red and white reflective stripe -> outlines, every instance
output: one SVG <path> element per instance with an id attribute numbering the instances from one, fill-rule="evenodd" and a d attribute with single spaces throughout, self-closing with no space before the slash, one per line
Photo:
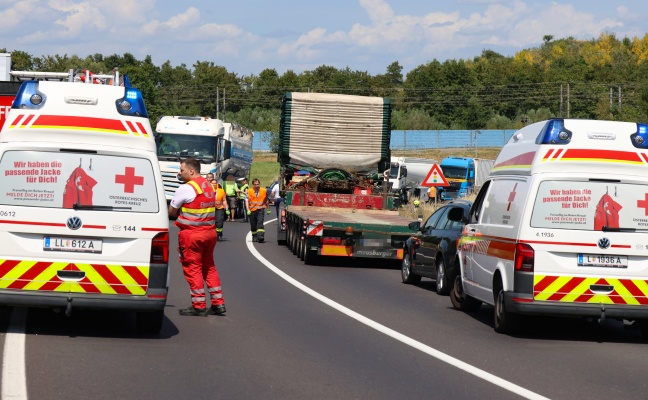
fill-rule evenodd
<path id="1" fill-rule="evenodd" d="M 322 221 L 318 221 L 310 220 L 309 219 L 308 224 L 306 231 L 306 235 L 309 236 L 322 236 L 323 234 L 323 230 L 324 226 Z"/>
<path id="2" fill-rule="evenodd" d="M 134 136 L 139 136 L 139 134 L 141 134 L 145 136 L 149 136 L 146 130 L 143 125 L 139 122 L 132 122 L 127 120 L 123 120 L 122 122 L 125 126 L 126 130 L 134 134 Z"/>

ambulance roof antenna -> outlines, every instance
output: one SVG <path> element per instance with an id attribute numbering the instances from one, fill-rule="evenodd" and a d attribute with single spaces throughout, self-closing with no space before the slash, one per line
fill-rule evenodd
<path id="1" fill-rule="evenodd" d="M 92 158 L 90 158 L 89 169 L 91 172 L 92 170 Z"/>
<path id="2" fill-rule="evenodd" d="M 79 168 L 83 167 L 82 166 L 82 158 L 80 158 Z"/>

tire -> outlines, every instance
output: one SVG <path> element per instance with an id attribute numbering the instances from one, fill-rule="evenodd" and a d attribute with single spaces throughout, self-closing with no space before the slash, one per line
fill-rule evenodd
<path id="1" fill-rule="evenodd" d="M 518 315 L 510 313 L 506 309 L 504 299 L 504 291 L 501 287 L 501 282 L 497 290 L 497 294 L 494 303 L 494 328 L 497 333 L 512 333 L 518 326 Z"/>
<path id="2" fill-rule="evenodd" d="M 292 225 L 288 220 L 286 230 L 286 245 L 290 251 L 292 244 Z"/>
<path id="3" fill-rule="evenodd" d="M 458 274 L 455 279 L 454 283 L 450 292 L 450 297 L 452 305 L 455 309 L 460 311 L 469 312 L 478 310 L 481 306 L 482 302 L 470 296 L 464 294 L 462 285 L 461 276 Z"/>
<path id="4" fill-rule="evenodd" d="M 401 272 L 402 282 L 406 284 L 415 284 L 421 282 L 421 276 L 414 274 L 411 270 L 411 260 L 410 256 L 409 251 L 406 250 L 401 265 Z"/>
<path id="5" fill-rule="evenodd" d="M 442 295 L 448 295 L 450 291 L 450 286 L 448 280 L 446 268 L 442 256 L 437 263 L 436 272 L 436 290 L 437 294 Z"/>
<path id="6" fill-rule="evenodd" d="M 160 332 L 163 325 L 164 317 L 164 310 L 157 310 L 159 311 L 145 312 L 136 312 L 136 328 L 137 332 L 145 334 L 157 334 Z"/>
<path id="7" fill-rule="evenodd" d="M 292 253 L 296 255 L 298 250 L 299 240 L 299 234 L 297 224 L 294 224 L 292 231 L 293 231 L 292 238 L 291 243 L 292 241 L 291 249 Z"/>
<path id="8" fill-rule="evenodd" d="M 302 238 L 300 238 L 299 242 L 298 255 L 301 261 L 304 261 L 306 248 L 306 237 Z"/>

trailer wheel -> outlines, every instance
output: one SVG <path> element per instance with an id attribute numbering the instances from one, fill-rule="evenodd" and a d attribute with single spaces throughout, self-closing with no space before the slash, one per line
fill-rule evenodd
<path id="1" fill-rule="evenodd" d="M 287 220 L 286 231 L 286 247 L 287 245 L 288 249 L 291 249 L 292 242 L 292 225 L 290 221 L 291 220 Z"/>
<path id="2" fill-rule="evenodd" d="M 296 255 L 298 254 L 299 237 L 300 235 L 298 228 L 298 224 L 294 223 L 296 224 L 293 224 L 293 230 L 292 247 L 291 249 L 293 254 Z"/>
<path id="3" fill-rule="evenodd" d="M 306 237 L 302 238 L 301 239 L 301 234 L 300 236 L 298 254 L 298 255 L 301 261 L 304 261 L 304 256 L 306 245 Z"/>

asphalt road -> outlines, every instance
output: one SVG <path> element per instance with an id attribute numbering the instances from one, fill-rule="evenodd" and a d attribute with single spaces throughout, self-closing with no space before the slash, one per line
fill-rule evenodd
<path id="1" fill-rule="evenodd" d="M 28 399 L 354 399 L 514 399 L 525 398 L 578 399 L 646 399 L 648 371 L 644 345 L 638 330 L 625 328 L 619 321 L 607 321 L 603 327 L 587 321 L 543 318 L 528 320 L 524 331 L 514 336 L 496 334 L 492 328 L 492 308 L 486 307 L 470 315 L 453 310 L 449 298 L 434 294 L 434 282 L 425 279 L 417 286 L 401 284 L 399 269 L 374 263 L 331 259 L 318 266 L 306 266 L 285 247 L 276 245 L 274 221 L 267 225 L 267 243 L 249 243 L 249 226 L 243 222 L 228 222 L 225 226 L 226 241 L 218 243 L 215 253 L 228 312 L 224 316 L 194 317 L 178 316 L 177 309 L 190 305 L 189 291 L 176 256 L 176 229 L 172 229 L 172 265 L 170 294 L 162 333 L 155 337 L 136 334 L 133 314 L 120 312 L 74 312 L 71 318 L 42 309 L 27 309 L 24 360 Z M 21 310 L 0 309 L 0 331 L 8 333 L 10 316 Z M 7 383 L 3 381 L 3 398 L 10 398 Z M 4 359 L 3 368 L 15 368 L 11 360 Z"/>

